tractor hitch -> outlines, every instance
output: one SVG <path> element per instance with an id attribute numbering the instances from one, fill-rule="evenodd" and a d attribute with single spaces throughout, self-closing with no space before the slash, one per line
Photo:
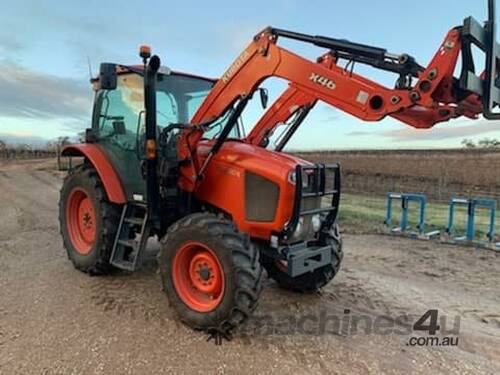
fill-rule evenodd
<path id="1" fill-rule="evenodd" d="M 332 263 L 332 252 L 333 250 L 331 245 L 310 247 L 307 243 L 300 243 L 287 247 L 286 250 L 287 272 L 289 276 L 296 277 L 328 265 Z"/>

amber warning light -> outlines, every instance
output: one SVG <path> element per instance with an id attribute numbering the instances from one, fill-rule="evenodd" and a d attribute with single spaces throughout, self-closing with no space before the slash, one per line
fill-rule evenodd
<path id="1" fill-rule="evenodd" d="M 151 47 L 147 45 L 141 45 L 139 48 L 140 57 L 144 59 L 148 59 L 151 55 Z"/>

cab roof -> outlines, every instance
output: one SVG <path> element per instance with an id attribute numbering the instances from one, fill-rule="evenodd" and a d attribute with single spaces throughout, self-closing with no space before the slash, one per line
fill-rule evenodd
<path id="1" fill-rule="evenodd" d="M 195 74 L 172 70 L 166 66 L 161 66 L 158 72 L 160 74 L 169 75 L 173 74 L 174 75 L 180 75 L 192 77 L 210 81 L 214 83 L 219 79 L 211 78 Z M 117 64 L 117 74 L 123 74 L 127 73 L 132 72 L 143 75 L 144 73 L 144 66 L 139 64 L 133 65 L 123 65 Z M 90 82 L 93 84 L 99 81 L 99 76 L 91 78 Z"/>

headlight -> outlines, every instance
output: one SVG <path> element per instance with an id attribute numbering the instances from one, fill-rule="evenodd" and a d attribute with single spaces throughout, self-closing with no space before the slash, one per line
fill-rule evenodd
<path id="1" fill-rule="evenodd" d="M 304 223 L 304 218 L 302 217 L 300 217 L 298 222 L 294 231 L 287 239 L 287 241 L 292 241 L 299 239 L 303 236 L 305 228 Z M 289 222 L 287 222 L 286 221 L 285 226 L 286 228 L 289 224 Z"/>
<path id="2" fill-rule="evenodd" d="M 295 185 L 297 180 L 296 172 L 297 171 L 293 170 L 291 172 L 290 170 L 288 177 L 288 181 L 294 185 Z M 304 189 L 308 187 L 309 185 L 309 175 L 303 172 L 302 175 L 302 188 Z"/>
<path id="3" fill-rule="evenodd" d="M 322 224 L 321 216 L 318 214 L 311 216 L 311 222 L 312 228 L 314 232 L 318 232 L 321 228 Z"/>
<path id="4" fill-rule="evenodd" d="M 292 235 L 292 239 L 297 239 L 302 237 L 304 233 L 304 218 L 302 217 L 300 217 L 295 230 L 293 234 Z"/>

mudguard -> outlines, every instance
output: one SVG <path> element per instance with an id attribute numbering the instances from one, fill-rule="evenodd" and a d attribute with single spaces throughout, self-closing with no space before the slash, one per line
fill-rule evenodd
<path id="1" fill-rule="evenodd" d="M 109 200 L 113 203 L 119 204 L 123 204 L 127 202 L 127 199 L 120 178 L 102 149 L 98 146 L 94 144 L 74 144 L 64 147 L 61 153 L 62 156 L 84 157 L 88 159 L 95 168 L 103 184 Z"/>

